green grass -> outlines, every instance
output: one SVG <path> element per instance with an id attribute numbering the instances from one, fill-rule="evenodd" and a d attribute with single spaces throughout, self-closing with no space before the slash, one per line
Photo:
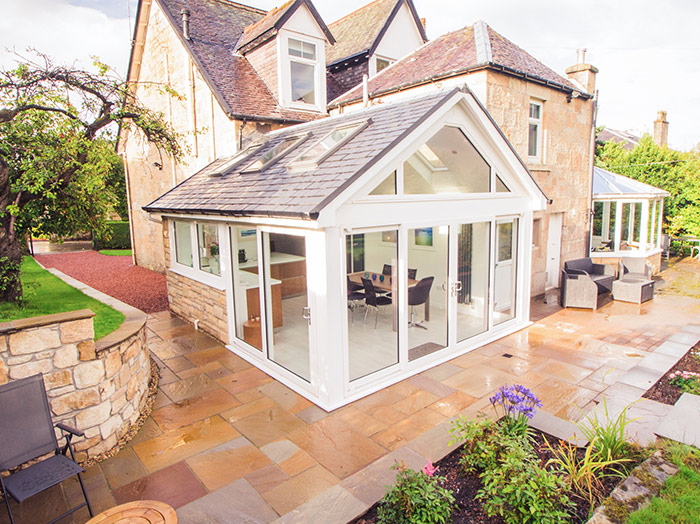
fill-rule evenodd
<path id="1" fill-rule="evenodd" d="M 96 340 L 105 336 L 118 328 L 125 318 L 123 314 L 95 299 L 70 286 L 57 277 L 42 268 L 30 257 L 24 257 L 21 268 L 21 278 L 23 286 L 24 298 L 21 307 L 11 303 L 0 303 L 0 322 L 83 309 L 88 308 L 95 312 L 94 323 L 95 336 Z"/>
<path id="2" fill-rule="evenodd" d="M 670 460 L 680 467 L 679 472 L 667 480 L 662 488 L 659 496 L 652 499 L 649 506 L 631 514 L 627 524 L 700 524 L 700 450 L 691 447 L 678 444 L 669 445 Z"/>
<path id="3" fill-rule="evenodd" d="M 130 249 L 101 249 L 103 250 L 99 250 L 99 253 L 104 255 L 111 256 L 132 256 L 132 250 Z"/>

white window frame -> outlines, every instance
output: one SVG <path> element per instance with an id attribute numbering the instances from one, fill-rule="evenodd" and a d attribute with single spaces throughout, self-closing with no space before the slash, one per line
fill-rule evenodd
<path id="1" fill-rule="evenodd" d="M 377 71 L 377 60 L 381 60 L 385 61 L 389 63 L 387 67 L 393 65 L 397 60 L 384 56 L 378 55 L 373 55 L 370 60 L 369 65 L 369 77 L 372 77 L 382 71 Z"/>
<path id="2" fill-rule="evenodd" d="M 225 290 L 225 283 L 223 276 L 225 272 L 224 252 L 222 244 L 226 240 L 222 237 L 223 233 L 221 224 L 205 221 L 199 221 L 175 218 L 170 218 L 168 221 L 170 244 L 170 269 L 175 273 L 214 288 L 221 290 Z M 200 268 L 199 246 L 199 240 L 197 232 L 197 224 L 206 225 L 214 225 L 217 229 L 219 241 L 219 258 L 220 270 L 218 275 L 205 271 Z M 175 223 L 177 222 L 190 224 L 190 235 L 192 250 L 193 268 L 178 262 L 175 249 L 176 243 L 176 236 Z"/>
<path id="3" fill-rule="evenodd" d="M 278 70 L 280 101 L 284 107 L 313 111 L 324 112 L 326 107 L 325 64 L 325 42 L 319 39 L 286 30 L 280 30 L 278 37 Z M 291 100 L 291 65 L 292 61 L 314 66 L 315 105 Z M 312 60 L 289 55 L 289 39 L 293 39 L 310 45 L 314 45 L 316 58 Z"/>
<path id="4" fill-rule="evenodd" d="M 528 159 L 541 162 L 543 146 L 543 115 L 544 105 L 542 101 L 530 98 L 528 106 L 528 124 L 527 133 L 528 139 L 527 143 L 528 151 Z M 531 125 L 537 125 L 536 142 L 536 153 L 534 156 L 530 154 L 529 127 Z M 539 118 L 537 119 L 530 116 L 530 108 L 532 105 L 539 106 Z"/>

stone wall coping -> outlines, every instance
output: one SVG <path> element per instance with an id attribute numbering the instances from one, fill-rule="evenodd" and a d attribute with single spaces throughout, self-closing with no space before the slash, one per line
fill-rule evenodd
<path id="1" fill-rule="evenodd" d="M 62 323 L 95 317 L 95 313 L 89 309 L 82 309 L 80 310 L 70 311 L 66 312 L 19 319 L 6 322 L 0 323 L 0 334 L 10 334 L 23 329 L 30 329 L 58 323 Z"/>
<path id="2" fill-rule="evenodd" d="M 45 268 L 50 272 L 68 284 L 78 289 L 87 295 L 98 300 L 103 303 L 112 307 L 116 310 L 124 314 L 125 319 L 119 328 L 106 336 L 95 342 L 95 350 L 98 354 L 103 351 L 115 346 L 137 333 L 145 325 L 147 318 L 147 314 L 140 310 L 134 307 L 124 303 L 115 298 L 105 294 L 73 278 L 54 268 Z"/>

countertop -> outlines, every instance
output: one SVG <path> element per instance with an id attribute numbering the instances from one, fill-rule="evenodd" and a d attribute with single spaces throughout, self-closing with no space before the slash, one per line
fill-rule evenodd
<path id="1" fill-rule="evenodd" d="M 258 274 L 245 271 L 240 271 L 238 272 L 240 284 L 242 289 L 251 289 L 259 287 L 259 283 Z M 281 281 L 276 279 L 270 279 L 270 285 L 281 284 Z"/>
<path id="2" fill-rule="evenodd" d="M 304 261 L 306 257 L 285 253 L 272 252 L 271 255 L 270 264 L 273 265 L 294 262 L 300 261 Z M 239 269 L 243 269 L 256 267 L 258 264 L 257 259 L 247 259 L 249 260 L 239 265 Z"/>

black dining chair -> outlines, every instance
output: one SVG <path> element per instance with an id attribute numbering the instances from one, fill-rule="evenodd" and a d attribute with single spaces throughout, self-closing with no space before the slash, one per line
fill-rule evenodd
<path id="1" fill-rule="evenodd" d="M 385 264 L 383 265 L 382 274 L 386 276 L 391 276 L 393 271 L 392 272 L 393 269 L 391 264 Z"/>
<path id="2" fill-rule="evenodd" d="M 373 284 L 371 280 L 367 278 L 362 278 L 362 282 L 364 287 L 365 303 L 367 307 L 365 314 L 364 321 L 365 324 L 370 306 L 376 309 L 375 325 L 376 330 L 379 312 L 379 307 L 393 304 L 392 303 L 392 299 L 384 296 L 377 295 Z"/>
<path id="3" fill-rule="evenodd" d="M 408 303 L 411 308 L 409 327 L 418 327 L 424 329 L 428 328 L 421 323 L 415 322 L 414 307 L 420 305 L 425 304 L 429 297 L 434 278 L 432 276 L 421 279 L 413 288 L 408 289 Z"/>
<path id="4" fill-rule="evenodd" d="M 352 282 L 348 275 L 347 282 L 347 297 L 348 307 L 350 310 L 351 322 L 354 322 L 354 311 L 360 301 L 364 301 L 365 297 L 365 293 L 360 290 L 364 289 L 362 285 Z"/>
<path id="5" fill-rule="evenodd" d="M 417 274 L 417 269 L 413 268 L 409 268 L 407 271 L 407 275 L 409 280 L 416 280 Z"/>
<path id="6" fill-rule="evenodd" d="M 83 436 L 83 433 L 61 423 L 54 425 L 52 420 L 42 374 L 38 374 L 23 379 L 15 380 L 0 386 L 0 474 L 0 487 L 8 511 L 10 522 L 14 524 L 10 503 L 10 496 L 19 503 L 76 475 L 78 479 L 85 501 L 52 521 L 56 522 L 86 505 L 91 518 L 93 512 L 80 474 L 85 470 L 75 462 L 71 440 L 72 436 Z M 66 439 L 65 446 L 59 446 L 54 428 L 59 428 Z M 30 462 L 35 462 L 30 466 L 17 470 L 18 467 Z M 36 460 L 49 454 L 51 455 L 40 460 Z M 70 459 L 66 454 L 70 451 Z M 5 476 L 4 472 L 12 472 Z"/>

